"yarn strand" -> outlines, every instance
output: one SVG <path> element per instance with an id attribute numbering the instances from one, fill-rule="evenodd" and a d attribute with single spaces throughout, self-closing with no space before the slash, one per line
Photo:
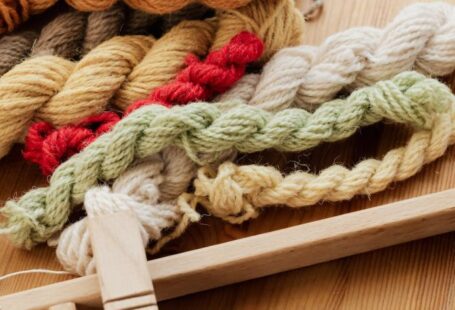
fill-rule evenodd
<path id="1" fill-rule="evenodd" d="M 454 98 L 449 89 L 443 84 L 414 72 L 405 72 L 388 81 L 382 81 L 373 86 L 360 89 L 344 100 L 336 100 L 323 105 L 313 115 L 301 109 L 290 109 L 274 114 L 242 104 L 224 113 L 221 108 L 224 104 L 214 105 L 203 103 L 194 103 L 181 107 L 166 108 L 159 105 L 151 105 L 143 107 L 122 120 L 109 132 L 101 136 L 81 152 L 61 165 L 51 177 L 49 187 L 30 191 L 17 201 L 9 201 L 1 211 L 8 219 L 3 229 L 15 231 L 9 237 L 18 246 L 30 248 L 37 243 L 46 241 L 66 223 L 72 207 L 83 202 L 85 193 L 101 180 L 113 180 L 121 175 L 135 159 L 145 158 L 154 154 L 173 144 L 180 145 L 195 161 L 216 161 L 216 157 L 201 159 L 201 153 L 208 153 L 214 155 L 233 148 L 243 152 L 256 152 L 270 147 L 290 151 L 299 151 L 315 146 L 324 141 L 334 141 L 348 137 L 360 126 L 365 126 L 386 119 L 428 130 L 433 127 L 438 114 L 450 114 Z"/>
<path id="2" fill-rule="evenodd" d="M 385 190 L 390 184 L 410 178 L 419 172 L 423 166 L 435 160 L 444 154 L 448 146 L 455 143 L 455 112 L 451 117 L 445 113 L 435 120 L 435 126 L 430 130 L 419 130 L 414 133 L 406 145 L 389 151 L 382 160 L 370 159 L 360 161 L 352 170 L 339 165 L 334 165 L 316 174 L 298 171 L 286 176 L 282 175 L 280 171 L 272 167 L 252 165 L 240 166 L 227 162 L 221 165 L 216 173 L 211 167 L 203 167 L 198 172 L 198 177 L 194 182 L 195 194 L 185 194 L 178 200 L 180 207 L 200 204 L 213 215 L 234 224 L 238 224 L 258 216 L 261 209 L 270 206 L 282 205 L 294 208 L 309 206 L 325 201 L 333 202 L 349 200 L 358 195 L 370 195 Z"/>
<path id="3" fill-rule="evenodd" d="M 322 103 L 332 99 L 343 89 L 353 90 L 367 85 L 371 85 L 381 80 L 388 79 L 403 71 L 415 69 L 429 76 L 445 76 L 455 71 L 455 5 L 441 2 L 414 4 L 402 10 L 386 28 L 380 29 L 369 27 L 352 28 L 329 37 L 318 47 L 304 45 L 296 47 L 282 49 L 265 65 L 261 74 L 245 76 L 232 90 L 223 96 L 224 100 L 236 99 L 241 93 L 244 100 L 252 105 L 272 111 L 278 111 L 294 106 L 313 111 Z"/>

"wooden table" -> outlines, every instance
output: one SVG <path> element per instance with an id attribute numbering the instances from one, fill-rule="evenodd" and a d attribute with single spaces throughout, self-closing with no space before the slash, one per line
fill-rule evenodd
<path id="1" fill-rule="evenodd" d="M 455 233 L 452 233 L 356 256 L 192 295 L 160 303 L 160 309 L 374 309 L 455 309 Z M 299 210 L 289 210 L 284 208 L 268 209 L 256 220 L 240 226 L 232 226 L 206 216 L 202 223 L 193 225 L 185 235 L 167 246 L 160 255 L 168 255 L 319 219 L 454 187 L 455 183 L 455 169 L 451 168 L 455 160 L 455 148 L 450 148 L 445 157 L 428 166 L 417 176 L 410 180 L 393 186 L 385 192 L 369 197 L 361 197 L 345 203 L 325 204 Z M 402 144 L 409 135 L 400 128 L 381 125 L 376 125 L 365 129 L 347 141 L 319 147 L 309 152 L 285 156 L 271 151 L 253 157 L 256 162 L 268 162 L 290 170 L 297 168 L 315 171 L 328 166 L 334 162 L 350 165 L 365 157 L 379 157 L 392 147 Z M 324 13 L 317 21 L 307 24 L 304 41 L 308 44 L 318 44 L 331 34 L 350 27 L 364 25 L 383 26 L 396 15 L 401 8 L 416 1 L 408 0 L 325 0 Z M 25 191 L 35 186 L 45 185 L 46 181 L 37 170 L 21 160 L 20 151 L 17 147 L 10 155 L 0 161 L 0 201 L 20 195 Z M 0 275 L 20 270 L 35 268 L 61 269 L 52 250 L 43 246 L 29 252 L 13 248 L 4 237 L 0 237 L 1 254 L 0 259 Z M 29 275 L 0 282 L 0 295 L 6 294 L 67 279 L 68 276 Z M 298 1 L 301 6 L 307 7 L 310 1 Z"/>

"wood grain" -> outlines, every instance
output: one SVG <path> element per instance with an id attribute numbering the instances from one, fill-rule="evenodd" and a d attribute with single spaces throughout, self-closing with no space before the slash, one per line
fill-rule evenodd
<path id="1" fill-rule="evenodd" d="M 455 309 L 455 232 L 445 235 L 297 270 L 160 303 L 160 309 L 354 309 Z M 455 187 L 455 170 L 452 166 L 455 159 L 455 148 L 450 148 L 445 157 L 428 166 L 418 175 L 412 179 L 389 188 L 386 192 L 368 197 L 359 197 L 348 203 L 324 204 L 299 210 L 280 208 L 267 210 L 256 220 L 240 226 L 228 225 L 209 217 L 204 217 L 203 222 L 193 226 L 183 237 L 166 247 L 160 255 L 168 255 L 315 220 Z M 297 168 L 315 171 L 328 166 L 335 162 L 350 165 L 365 157 L 378 157 L 395 146 L 403 144 L 409 134 L 396 127 L 377 125 L 365 129 L 346 141 L 322 146 L 309 152 L 287 156 L 273 152 L 266 152 L 241 161 L 246 162 L 265 162 L 272 163 L 288 171 Z M 331 34 L 350 27 L 363 25 L 384 26 L 402 7 L 417 1 L 405 0 L 326 0 L 322 17 L 306 26 L 305 43 L 318 44 Z M 0 161 L 0 201 L 16 196 L 33 187 L 45 184 L 45 179 L 39 176 L 38 170 L 22 162 L 18 148 L 6 158 Z M 32 268 L 60 269 L 51 249 L 40 247 L 31 252 L 14 249 L 2 236 L 0 243 L 3 253 L 0 258 L 0 274 Z M 42 276 L 31 275 L 9 280 L 0 284 L 1 295 L 62 280 L 70 277 Z M 300 4 L 307 7 L 310 1 L 304 0 Z"/>

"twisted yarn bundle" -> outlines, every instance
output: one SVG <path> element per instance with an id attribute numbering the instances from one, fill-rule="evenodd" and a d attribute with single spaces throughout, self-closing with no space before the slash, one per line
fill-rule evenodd
<path id="1" fill-rule="evenodd" d="M 377 85 L 358 90 L 345 100 L 336 100 L 328 103 L 312 114 L 300 109 L 289 109 L 273 115 L 260 109 L 240 104 L 226 112 L 217 106 L 204 103 L 195 103 L 180 107 L 166 108 L 160 105 L 151 105 L 141 108 L 122 120 L 109 132 L 100 137 L 81 152 L 64 163 L 56 170 L 50 180 L 49 187 L 30 191 L 17 201 L 9 201 L 1 211 L 8 219 L 6 226 L 2 229 L 2 233 L 8 233 L 15 244 L 28 248 L 39 242 L 46 241 L 55 232 L 61 229 L 66 222 L 72 207 L 82 202 L 88 189 L 101 180 L 112 180 L 121 175 L 136 158 L 145 158 L 154 154 L 173 144 L 179 145 L 195 160 L 201 161 L 198 153 L 217 153 L 233 148 L 245 152 L 253 152 L 269 148 L 274 148 L 291 151 L 300 151 L 316 145 L 324 141 L 333 141 L 347 137 L 359 127 L 378 122 L 384 118 L 425 129 L 432 129 L 437 113 L 449 114 L 453 100 L 453 96 L 448 88 L 439 82 L 413 72 L 407 72 L 399 75 L 392 80 L 379 82 Z M 213 157 L 205 160 L 214 161 Z"/>
<path id="2" fill-rule="evenodd" d="M 300 11 L 296 8 L 293 0 L 270 0 L 264 1 L 258 0 L 254 0 L 249 4 L 236 10 L 218 11 L 219 27 L 225 30 L 217 32 L 212 49 L 219 49 L 236 34 L 242 31 L 252 32 L 258 35 L 265 44 L 265 51 L 262 58 L 263 62 L 269 60 L 271 56 L 284 47 L 297 45 L 301 43 L 302 36 L 304 25 L 304 20 Z"/>
<path id="3" fill-rule="evenodd" d="M 146 97 L 151 90 L 173 79 L 182 68 L 187 54 L 204 55 L 212 42 L 217 46 L 226 44 L 235 34 L 232 30 L 238 30 L 253 22 L 261 26 L 260 32 L 273 32 L 275 24 L 266 23 L 268 16 L 257 16 L 262 19 L 257 21 L 240 12 L 236 19 L 230 19 L 232 25 L 224 22 L 222 16 L 214 39 L 215 26 L 216 21 L 190 21 L 182 22 L 163 37 L 151 49 L 152 39 L 143 37 L 130 37 L 114 38 L 99 46 L 84 57 L 78 64 L 56 57 L 44 56 L 31 59 L 22 63 L 0 78 L 0 156 L 4 156 L 15 142 L 21 137 L 31 121 L 37 119 L 50 122 L 54 125 L 60 126 L 76 122 L 83 118 L 103 111 L 109 101 L 121 108 L 125 108 L 133 102 Z M 257 1 L 264 11 L 277 18 L 284 18 L 291 5 L 294 13 L 298 14 L 291 0 Z M 301 21 L 301 15 L 299 19 L 293 19 L 294 24 L 285 24 L 290 30 Z M 293 36 L 291 42 L 279 39 L 279 44 L 286 46 L 296 41 Z M 239 20 L 243 26 L 236 27 Z M 259 5 L 255 1 L 249 5 Z M 271 6 L 276 3 L 282 3 L 277 6 Z M 268 43 L 264 42 L 267 49 Z M 248 20 L 247 24 L 242 20 Z"/>
<path id="4" fill-rule="evenodd" d="M 17 64 L 28 55 L 38 35 L 36 32 L 30 31 L 22 31 L 22 32 L 15 34 L 5 36 L 0 39 L 0 55 L 3 55 L 0 59 L 0 76 L 10 70 L 13 66 Z"/>
<path id="5" fill-rule="evenodd" d="M 33 15 L 38 14 L 45 10 L 57 2 L 57 0 L 23 0 L 19 1 L 13 0 L 0 0 L 0 34 L 13 31 L 19 25 L 29 19 L 30 16 Z"/>
<path id="6" fill-rule="evenodd" d="M 127 209 L 132 210 L 140 222 L 143 233 L 144 247 L 150 239 L 159 242 L 154 246 L 158 249 L 167 238 L 172 238 L 172 233 L 163 237 L 163 230 L 171 228 L 182 221 L 182 212 L 175 203 L 177 196 L 186 190 L 196 171 L 196 167 L 180 148 L 171 147 L 158 154 L 138 163 L 120 176 L 112 186 L 112 190 L 105 186 L 92 189 L 86 194 L 85 203 L 87 214 L 108 214 Z M 87 217 L 63 229 L 58 241 L 57 257 L 66 270 L 81 275 L 91 274 L 96 272 L 87 224 Z"/>
<path id="7" fill-rule="evenodd" d="M 171 1 L 163 0 L 125 0 L 123 1 L 133 8 L 147 12 L 160 14 L 173 12 L 191 4 L 195 0 L 175 0 Z M 65 0 L 68 4 L 81 11 L 95 11 L 104 10 L 110 7 L 118 1 L 116 0 Z M 201 3 L 210 7 L 217 9 L 234 9 L 248 4 L 251 0 L 200 0 Z"/>
<path id="8" fill-rule="evenodd" d="M 390 24 L 384 29 L 368 27 L 353 28 L 330 36 L 318 47 L 304 45 L 293 48 L 286 48 L 278 52 L 264 67 L 262 74 L 245 76 L 231 91 L 221 97 L 221 101 L 240 97 L 251 105 L 264 108 L 270 111 L 279 111 L 288 107 L 297 106 L 313 111 L 322 103 L 332 99 L 344 88 L 351 89 L 373 84 L 381 80 L 388 79 L 399 73 L 413 68 L 429 76 L 445 76 L 455 71 L 455 6 L 447 3 L 437 2 L 414 4 L 402 10 Z"/>
<path id="9" fill-rule="evenodd" d="M 101 43 L 121 33 L 135 34 L 141 32 L 151 24 L 152 18 L 143 23 L 140 14 L 135 13 L 116 5 L 105 11 L 92 13 L 87 15 L 79 12 L 71 12 L 63 13 L 57 16 L 41 29 L 39 34 L 33 31 L 24 31 L 7 35 L 0 39 L 0 53 L 2 56 L 0 60 L 0 75 L 2 75 L 29 56 L 34 57 L 46 55 L 52 55 L 70 59 L 76 59 L 84 55 Z"/>
<path id="10" fill-rule="evenodd" d="M 138 101 L 128 108 L 127 114 L 146 104 L 160 103 L 167 106 L 211 99 L 215 94 L 223 92 L 229 88 L 244 75 L 247 65 L 260 57 L 263 50 L 263 43 L 253 34 L 242 32 L 236 36 L 225 46 L 220 50 L 211 52 L 204 61 L 200 61 L 195 55 L 189 55 L 186 61 L 188 65 L 183 71 L 179 73 L 173 82 L 156 88 L 147 99 Z M 114 112 L 105 112 L 99 115 L 89 116 L 78 124 L 66 126 L 55 129 L 51 124 L 44 122 L 35 123 L 30 127 L 25 140 L 24 158 L 38 164 L 45 175 L 51 174 L 58 165 L 66 159 L 77 153 L 103 133 L 109 130 L 120 118 Z"/>
<path id="11" fill-rule="evenodd" d="M 381 160 L 373 159 L 363 160 L 351 169 L 338 165 L 331 166 L 316 174 L 300 171 L 285 176 L 278 170 L 272 167 L 254 165 L 240 166 L 227 162 L 221 165 L 217 172 L 210 167 L 201 168 L 198 172 L 198 177 L 194 182 L 195 194 L 183 194 L 178 201 L 180 208 L 185 209 L 190 207 L 194 209 L 197 204 L 203 205 L 210 213 L 231 223 L 238 224 L 258 216 L 260 209 L 269 206 L 283 205 L 295 208 L 310 206 L 323 201 L 335 202 L 352 199 L 355 195 L 370 195 L 385 190 L 390 184 L 410 178 L 419 172 L 423 166 L 443 156 L 448 146 L 455 144 L 455 100 L 452 105 L 451 114 L 440 114 L 434 121 L 434 127 L 429 130 L 419 130 L 414 133 L 406 145 L 389 151 Z"/>

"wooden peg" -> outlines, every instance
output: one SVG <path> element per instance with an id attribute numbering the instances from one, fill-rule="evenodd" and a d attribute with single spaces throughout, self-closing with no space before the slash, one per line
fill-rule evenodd
<path id="1" fill-rule="evenodd" d="M 76 305 L 73 303 L 69 302 L 69 303 L 60 304 L 49 307 L 49 309 L 47 310 L 77 310 Z"/>
<path id="2" fill-rule="evenodd" d="M 132 211 L 121 211 L 113 214 L 89 217 L 89 227 L 93 251 L 96 262 L 97 272 L 100 285 L 103 303 L 106 310 L 116 310 L 137 309 L 158 310 L 157 303 L 152 283 L 149 275 L 146 256 L 141 236 L 139 223 Z"/>

